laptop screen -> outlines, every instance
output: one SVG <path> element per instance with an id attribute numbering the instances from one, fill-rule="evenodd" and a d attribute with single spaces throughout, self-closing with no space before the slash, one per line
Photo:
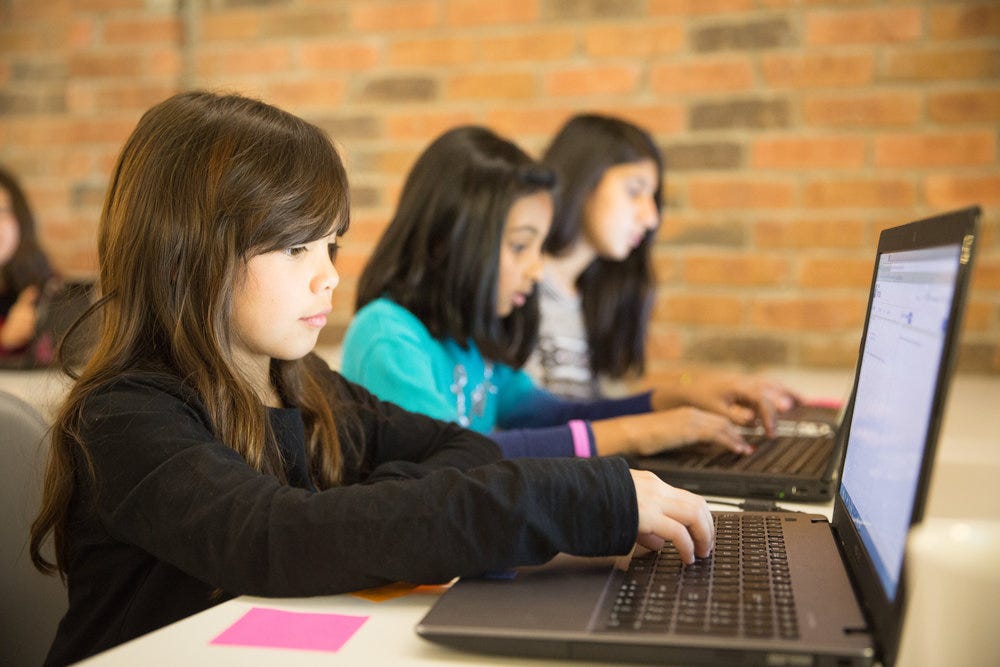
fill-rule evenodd
<path id="1" fill-rule="evenodd" d="M 932 407 L 958 274 L 961 246 L 955 245 L 885 253 L 879 256 L 866 337 L 863 345 L 853 415 L 839 493 L 846 510 L 868 552 L 887 600 L 894 600 L 899 585 L 906 539 L 910 524 L 932 411 Z"/>

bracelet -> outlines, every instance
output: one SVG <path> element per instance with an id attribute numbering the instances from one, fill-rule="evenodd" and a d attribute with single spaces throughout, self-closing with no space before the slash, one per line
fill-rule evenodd
<path id="1" fill-rule="evenodd" d="M 586 458 L 592 456 L 592 449 L 590 441 L 589 430 L 586 424 L 583 420 L 570 420 L 567 424 L 571 432 L 573 443 L 575 456 Z"/>

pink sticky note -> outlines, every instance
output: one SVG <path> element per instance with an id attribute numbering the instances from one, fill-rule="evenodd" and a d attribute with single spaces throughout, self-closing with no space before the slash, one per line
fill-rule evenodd
<path id="1" fill-rule="evenodd" d="M 298 649 L 335 652 L 368 620 L 368 616 L 354 616 L 326 613 L 306 613 L 254 607 L 226 630 L 212 640 L 210 644 L 232 645 Z"/>

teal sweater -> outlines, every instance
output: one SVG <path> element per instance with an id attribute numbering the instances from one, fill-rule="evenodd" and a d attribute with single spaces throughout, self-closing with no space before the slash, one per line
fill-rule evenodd
<path id="1" fill-rule="evenodd" d="M 573 437 L 567 422 L 573 419 L 588 420 L 650 411 L 649 394 L 642 394 L 625 399 L 576 402 L 561 399 L 536 386 L 528 375 L 520 370 L 484 359 L 472 341 L 464 348 L 452 339 L 435 339 L 423 323 L 411 312 L 386 297 L 371 302 L 359 310 L 349 327 L 343 345 L 342 374 L 350 380 L 362 385 L 382 399 L 441 420 L 451 421 L 492 436 L 507 457 L 574 455 Z M 590 451 L 594 449 L 591 435 Z"/>

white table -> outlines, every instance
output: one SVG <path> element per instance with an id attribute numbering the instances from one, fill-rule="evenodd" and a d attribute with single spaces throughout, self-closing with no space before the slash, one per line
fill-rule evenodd
<path id="1" fill-rule="evenodd" d="M 417 592 L 378 603 L 350 595 L 289 599 L 237 598 L 89 659 L 85 664 L 97 666 L 134 665 L 265 665 L 284 664 L 307 665 L 502 665 L 525 664 L 525 660 L 457 652 L 421 640 L 412 629 L 436 599 L 435 592 Z M 939 448 L 935 477 L 931 487 L 928 517 L 982 517 L 1000 521 L 1000 397 L 1000 378 L 957 376 L 953 384 Z M 309 612 L 326 612 L 370 617 L 337 653 L 209 645 L 210 641 L 254 606 Z M 847 390 L 847 373 L 830 371 L 778 370 L 771 372 L 810 397 L 843 396 Z M 832 504 L 784 503 L 793 508 L 830 515 Z M 912 655 L 904 625 L 903 645 L 899 664 L 906 664 Z M 544 665 L 588 665 L 582 662 L 545 661 Z M 961 619 L 951 619 L 947 622 L 961 623 Z"/>

